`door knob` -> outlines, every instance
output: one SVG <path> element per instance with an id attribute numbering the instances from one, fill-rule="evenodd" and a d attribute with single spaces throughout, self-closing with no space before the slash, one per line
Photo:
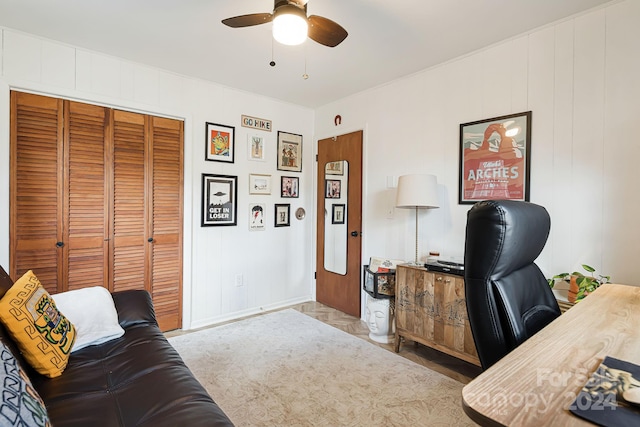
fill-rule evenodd
<path id="1" fill-rule="evenodd" d="M 359 233 L 358 231 L 353 231 L 350 233 L 352 237 L 358 237 Z"/>
<path id="2" fill-rule="evenodd" d="M 151 236 L 149 239 L 148 237 L 148 242 L 152 243 L 153 242 L 153 238 Z"/>
<path id="3" fill-rule="evenodd" d="M 64 243 L 60 241 L 56 243 L 56 246 L 59 247 L 63 247 L 64 245 Z"/>

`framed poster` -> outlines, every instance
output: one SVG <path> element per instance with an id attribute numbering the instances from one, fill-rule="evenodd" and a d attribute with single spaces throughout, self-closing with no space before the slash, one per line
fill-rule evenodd
<path id="1" fill-rule="evenodd" d="M 206 122 L 206 153 L 205 160 L 212 161 L 234 163 L 235 139 L 235 127 Z"/>
<path id="2" fill-rule="evenodd" d="M 266 204 L 255 203 L 249 205 L 249 231 L 265 231 L 266 213 Z"/>
<path id="3" fill-rule="evenodd" d="M 286 198 L 299 198 L 299 178 L 297 177 L 281 176 L 281 197 Z"/>
<path id="4" fill-rule="evenodd" d="M 333 204 L 332 207 L 332 224 L 344 224 L 345 222 L 345 204 Z"/>
<path id="5" fill-rule="evenodd" d="M 235 226 L 237 222 L 237 176 L 220 175 L 210 174 L 202 174 L 202 219 L 201 226 Z"/>
<path id="6" fill-rule="evenodd" d="M 275 222 L 274 227 L 283 227 L 290 226 L 290 204 L 275 204 Z"/>
<path id="7" fill-rule="evenodd" d="M 271 194 L 271 175 L 265 174 L 249 174 L 249 194 Z"/>
<path id="8" fill-rule="evenodd" d="M 277 169 L 285 171 L 301 172 L 302 162 L 302 137 L 303 136 L 282 131 L 278 131 L 277 156 Z"/>
<path id="9" fill-rule="evenodd" d="M 254 161 L 265 161 L 265 139 L 263 136 L 255 135 L 247 135 L 248 147 L 247 146 L 248 153 L 248 159 Z"/>
<path id="10" fill-rule="evenodd" d="M 332 199 L 339 199 L 341 191 L 341 180 L 325 180 L 325 198 Z"/>
<path id="11" fill-rule="evenodd" d="M 459 200 L 459 204 L 472 204 L 482 200 L 508 199 L 512 200 L 529 201 L 530 181 L 531 111 L 460 124 Z"/>
<path id="12" fill-rule="evenodd" d="M 329 162 L 326 164 L 325 173 L 328 175 L 342 175 L 344 174 L 343 165 L 343 161 L 335 161 L 333 162 Z"/>

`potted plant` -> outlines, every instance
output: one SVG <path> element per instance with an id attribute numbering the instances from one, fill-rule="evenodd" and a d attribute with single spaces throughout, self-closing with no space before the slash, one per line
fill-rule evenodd
<path id="1" fill-rule="evenodd" d="M 572 303 L 578 302 L 590 293 L 594 291 L 600 286 L 605 283 L 609 283 L 610 276 L 606 275 L 595 274 L 595 269 L 588 265 L 582 263 L 582 267 L 587 273 L 587 275 L 576 271 L 570 274 L 568 273 L 560 273 L 547 280 L 551 288 L 553 288 L 557 280 L 561 280 L 569 283 L 568 301 Z"/>

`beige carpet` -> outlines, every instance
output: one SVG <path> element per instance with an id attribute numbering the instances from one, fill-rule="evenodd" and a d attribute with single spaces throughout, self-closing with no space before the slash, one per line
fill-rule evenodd
<path id="1" fill-rule="evenodd" d="M 247 426 L 447 426 L 474 425 L 464 414 L 461 407 L 461 394 L 462 384 L 401 357 L 364 340 L 353 336 L 291 309 L 287 309 L 225 325 L 170 338 L 171 344 L 176 348 L 195 375 L 225 412 L 238 427 Z"/>

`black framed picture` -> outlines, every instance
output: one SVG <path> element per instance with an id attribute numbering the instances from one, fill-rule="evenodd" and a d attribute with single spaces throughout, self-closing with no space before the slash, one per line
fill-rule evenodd
<path id="1" fill-rule="evenodd" d="M 332 224 L 345 224 L 345 204 L 333 204 L 332 207 Z"/>
<path id="2" fill-rule="evenodd" d="M 502 199 L 529 201 L 530 180 L 531 120 L 532 112 L 530 111 L 461 124 L 460 127 L 459 204 L 473 204 L 479 201 Z"/>
<path id="3" fill-rule="evenodd" d="M 283 227 L 290 226 L 290 204 L 275 204 L 275 222 L 274 227 Z"/>
<path id="4" fill-rule="evenodd" d="M 209 174 L 202 174 L 202 217 L 201 226 L 233 226 L 237 225 L 237 176 Z"/>
<path id="5" fill-rule="evenodd" d="M 277 152 L 277 169 L 285 171 L 301 172 L 302 164 L 302 135 L 295 134 L 287 132 L 278 131 Z"/>
<path id="6" fill-rule="evenodd" d="M 325 198 L 332 199 L 339 199 L 341 195 L 341 180 L 325 180 Z"/>
<path id="7" fill-rule="evenodd" d="M 286 198 L 299 198 L 299 177 L 281 176 L 281 197 Z"/>
<path id="8" fill-rule="evenodd" d="M 234 162 L 235 143 L 235 128 L 236 127 L 206 122 L 206 153 L 205 160 L 212 161 L 232 163 Z"/>

